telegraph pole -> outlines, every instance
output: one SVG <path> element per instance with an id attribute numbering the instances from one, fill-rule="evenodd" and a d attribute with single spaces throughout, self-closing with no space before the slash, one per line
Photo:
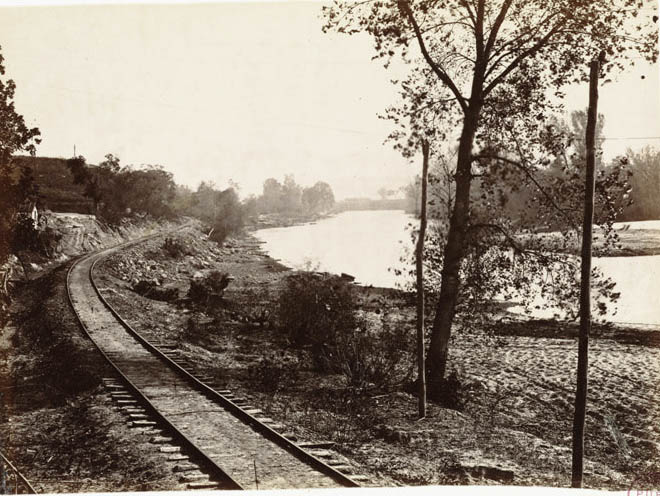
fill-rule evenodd
<path id="1" fill-rule="evenodd" d="M 417 242 L 416 253 L 417 318 L 417 350 L 418 372 L 418 415 L 420 419 L 426 417 L 426 382 L 425 359 L 425 299 L 423 277 L 423 258 L 425 238 L 427 223 L 427 192 L 430 144 L 425 138 L 422 142 L 423 161 L 422 176 L 421 180 L 422 184 L 420 215 L 420 229 Z"/>
<path id="2" fill-rule="evenodd" d="M 592 242 L 592 230 L 594 206 L 595 174 L 595 135 L 597 119 L 598 83 L 601 62 L 605 56 L 603 51 L 598 58 L 593 60 L 590 65 L 589 102 L 586 131 L 586 170 L 585 195 L 581 260 L 580 322 L 578 353 L 577 380 L 573 428 L 572 473 L 572 487 L 581 489 L 583 482 L 584 435 L 588 384 L 588 355 L 589 337 L 591 325 L 591 308 L 590 293 Z"/>

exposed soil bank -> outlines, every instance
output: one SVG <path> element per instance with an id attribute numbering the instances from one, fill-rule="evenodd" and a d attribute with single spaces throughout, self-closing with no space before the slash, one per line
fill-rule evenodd
<path id="1" fill-rule="evenodd" d="M 570 452 L 577 342 L 570 329 L 554 330 L 538 323 L 503 323 L 499 335 L 486 340 L 478 334 L 456 335 L 451 348 L 451 362 L 463 379 L 465 408 L 459 412 L 431 405 L 427 419 L 416 421 L 416 398 L 399 388 L 356 392 L 347 387 L 343 375 L 318 375 L 287 341 L 286 336 L 268 322 L 288 270 L 266 256 L 252 236 L 237 237 L 219 248 L 191 229 L 176 236 L 189 247 L 188 254 L 174 259 L 164 252 L 162 239 L 152 240 L 111 257 L 100 266 L 101 282 L 112 304 L 138 329 L 148 329 L 166 340 L 175 342 L 199 370 L 248 397 L 269 415 L 305 440 L 330 440 L 365 474 L 379 485 L 464 483 L 568 486 L 570 482 Z M 644 330 L 631 329 L 619 334 L 602 331 L 592 345 L 586 451 L 585 486 L 616 489 L 660 484 L 660 417 L 657 386 L 660 375 L 660 351 L 655 338 L 648 340 Z M 130 290 L 134 279 L 155 279 L 162 287 L 177 288 L 183 297 L 194 275 L 215 269 L 228 272 L 234 279 L 225 293 L 224 305 L 208 315 L 181 305 L 147 299 Z M 373 319 L 414 330 L 414 306 L 406 296 L 394 290 L 362 288 L 359 297 L 361 309 Z"/>

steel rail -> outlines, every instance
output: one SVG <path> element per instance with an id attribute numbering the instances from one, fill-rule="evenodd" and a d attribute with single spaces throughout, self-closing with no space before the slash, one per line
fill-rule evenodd
<path id="1" fill-rule="evenodd" d="M 197 390 L 226 409 L 240 420 L 251 427 L 272 442 L 290 453 L 304 463 L 334 480 L 344 487 L 360 487 L 359 483 L 319 459 L 256 418 L 229 399 L 198 379 L 188 371 L 162 352 L 125 321 L 117 311 L 106 299 L 101 292 L 94 278 L 94 271 L 98 262 L 109 254 L 96 252 L 79 259 L 70 267 L 67 276 L 67 291 L 69 295 L 69 301 L 85 333 L 94 343 L 96 347 L 135 393 L 147 404 L 152 412 L 175 432 L 180 436 L 183 442 L 191 446 L 192 451 L 197 453 L 223 472 L 205 453 L 175 428 L 151 403 L 100 348 L 93 339 L 78 316 L 72 301 L 69 289 L 69 276 L 73 267 L 82 260 L 93 256 L 97 257 L 93 262 L 89 270 L 89 279 L 98 297 L 122 327 L 146 349 L 160 359 L 169 367 L 182 376 Z M 125 248 L 148 240 L 156 237 L 170 234 L 166 232 L 148 236 L 119 245 L 110 249 Z"/>
<path id="2" fill-rule="evenodd" d="M 8 465 L 16 475 L 28 489 L 28 494 L 38 494 L 36 490 L 20 471 L 12 464 L 8 458 L 4 456 L 2 452 L 0 452 L 0 456 L 6 465 Z"/>
<path id="3" fill-rule="evenodd" d="M 69 267 L 67 274 L 67 294 L 69 303 L 84 333 L 132 392 L 139 401 L 149 412 L 155 418 L 170 431 L 172 435 L 189 453 L 198 464 L 209 472 L 210 480 L 217 482 L 227 489 L 243 489 L 241 485 L 236 482 L 199 447 L 172 424 L 153 404 L 100 347 L 92 337 L 79 315 L 74 305 L 70 289 L 70 276 L 74 267 L 83 260 L 100 255 L 97 251 L 81 257 Z M 129 242 L 120 246 L 125 247 L 133 245 L 161 235 L 155 234 Z"/>

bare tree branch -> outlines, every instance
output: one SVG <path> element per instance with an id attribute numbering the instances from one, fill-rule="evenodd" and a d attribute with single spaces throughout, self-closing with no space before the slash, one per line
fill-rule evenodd
<path id="1" fill-rule="evenodd" d="M 490 31 L 488 39 L 486 45 L 485 50 L 485 54 L 486 58 L 487 58 L 497 38 L 498 33 L 501 26 L 505 18 L 511 5 L 513 0 L 505 0 L 499 13 Z"/>
<path id="2" fill-rule="evenodd" d="M 468 109 L 466 101 L 453 81 L 449 76 L 432 58 L 428 52 L 418 25 L 407 0 L 398 0 L 398 5 L 400 10 L 408 19 L 412 26 L 419 44 L 423 57 L 438 77 L 452 92 L 464 112 Z"/>
<path id="3" fill-rule="evenodd" d="M 521 53 L 498 75 L 489 83 L 483 93 L 484 98 L 511 72 L 526 58 L 532 56 L 542 48 L 552 36 L 558 32 L 563 24 L 563 22 L 561 21 L 556 23 L 550 31 L 534 45 Z"/>

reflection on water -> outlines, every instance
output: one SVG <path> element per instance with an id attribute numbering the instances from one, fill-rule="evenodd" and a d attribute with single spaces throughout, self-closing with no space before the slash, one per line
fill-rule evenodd
<path id="1" fill-rule="evenodd" d="M 261 230 L 256 233 L 257 237 L 265 242 L 264 247 L 272 257 L 279 259 L 284 264 L 292 268 L 321 270 L 339 274 L 343 272 L 355 276 L 358 283 L 384 287 L 393 287 L 404 280 L 387 269 L 404 267 L 400 260 L 405 247 L 413 247 L 406 225 L 418 222 L 402 211 L 352 211 L 342 213 L 314 224 Z M 595 258 L 593 263 L 617 283 L 616 291 L 621 292 L 616 314 L 609 313 L 607 321 L 652 324 L 660 325 L 660 256 L 632 257 Z M 645 221 L 621 223 L 630 225 L 630 229 L 660 229 L 660 221 Z M 551 312 L 533 314 L 538 317 L 551 316 Z"/>

